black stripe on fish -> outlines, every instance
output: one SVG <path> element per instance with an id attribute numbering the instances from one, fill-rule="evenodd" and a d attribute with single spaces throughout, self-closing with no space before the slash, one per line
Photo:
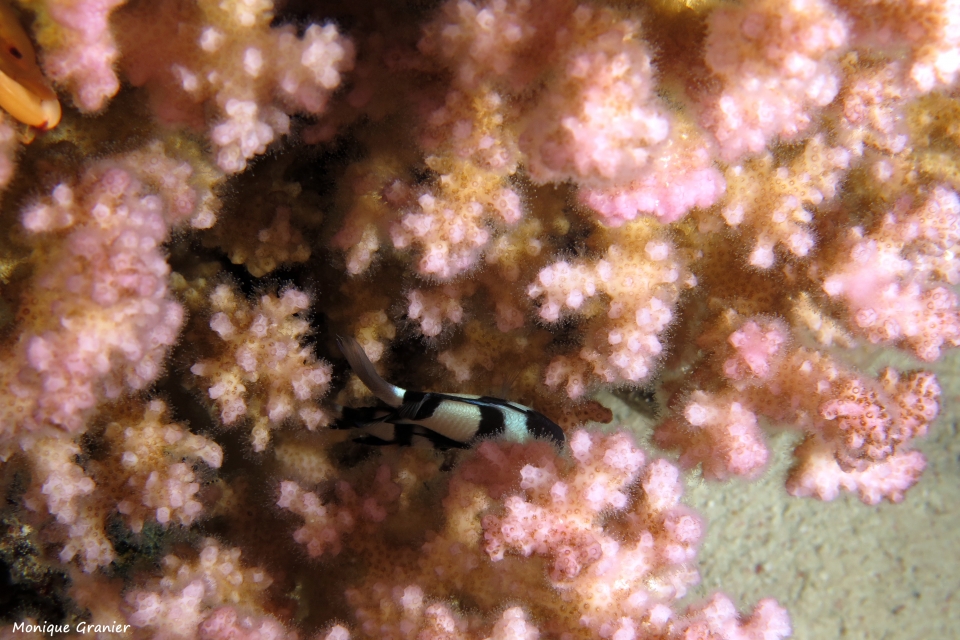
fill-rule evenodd
<path id="1" fill-rule="evenodd" d="M 562 447 L 565 437 L 562 428 L 544 415 L 534 410 L 529 410 L 526 414 L 527 421 L 526 426 L 528 430 L 535 438 L 541 438 L 550 439 Z"/>
<path id="2" fill-rule="evenodd" d="M 473 438 L 475 440 L 491 437 L 500 437 L 504 432 L 506 422 L 504 414 L 500 407 L 485 405 L 478 405 L 480 410 L 480 422 L 477 430 Z"/>
<path id="3" fill-rule="evenodd" d="M 445 394 L 439 394 L 428 392 L 406 391 L 403 398 L 403 404 L 399 407 L 398 412 L 401 417 L 412 420 L 423 420 L 432 417 L 443 401 Z"/>

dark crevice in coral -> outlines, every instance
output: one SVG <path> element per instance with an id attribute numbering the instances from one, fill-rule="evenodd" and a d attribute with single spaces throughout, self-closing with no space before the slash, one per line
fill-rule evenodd
<path id="1" fill-rule="evenodd" d="M 52 624 L 63 624 L 76 618 L 79 612 L 70 600 L 64 597 L 70 582 L 66 572 L 53 569 L 44 559 L 42 550 L 36 545 L 34 528 L 21 521 L 13 511 L 8 510 L 0 518 L 0 624 L 18 622 L 29 618 Z"/>

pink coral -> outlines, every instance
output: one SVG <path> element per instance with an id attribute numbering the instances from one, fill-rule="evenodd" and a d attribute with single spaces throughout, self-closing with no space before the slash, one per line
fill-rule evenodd
<path id="1" fill-rule="evenodd" d="M 960 236 L 960 202 L 956 193 L 944 187 L 936 187 L 921 206 L 911 211 L 896 211 L 886 216 L 881 226 L 868 236 L 861 228 L 854 228 L 840 248 L 840 252 L 822 286 L 829 297 L 844 301 L 849 325 L 853 331 L 865 336 L 873 343 L 903 345 L 925 361 L 938 359 L 943 345 L 960 346 L 960 313 L 957 296 L 949 286 L 960 282 L 960 260 L 955 252 Z"/>
<path id="2" fill-rule="evenodd" d="M 446 281 L 471 269 L 477 264 L 482 250 L 490 243 L 491 235 L 483 222 L 492 213 L 511 223 L 518 219 L 519 197 L 514 191 L 505 189 L 490 203 L 473 200 L 462 202 L 453 201 L 427 193 L 420 196 L 415 207 L 401 215 L 400 220 L 391 227 L 390 233 L 395 249 L 406 249 L 412 245 L 419 247 L 420 257 L 418 271 L 423 275 Z"/>
<path id="3" fill-rule="evenodd" d="M 527 155 L 531 177 L 538 183 L 571 179 L 583 189 L 581 199 L 598 212 L 607 223 L 616 226 L 634 218 L 641 212 L 655 215 L 664 222 L 675 222 L 694 206 L 710 207 L 725 190 L 722 176 L 712 165 L 708 147 L 680 127 L 664 102 L 656 95 L 650 56 L 636 36 L 638 25 L 607 10 L 596 12 L 582 5 L 574 12 L 570 29 L 559 32 L 557 40 L 564 54 L 557 65 L 563 70 L 548 88 L 544 97 L 528 116 L 529 123 L 521 137 L 521 147 Z"/>
<path id="4" fill-rule="evenodd" d="M 802 154 L 783 164 L 777 163 L 769 153 L 729 167 L 726 172 L 728 189 L 719 212 L 725 224 L 738 231 L 749 252 L 748 263 L 757 269 L 770 269 L 778 263 L 778 246 L 789 257 L 806 258 L 817 248 L 817 237 L 814 231 L 812 209 L 834 201 L 841 183 L 852 163 L 852 154 L 847 148 L 829 146 L 819 133 L 807 142 Z"/>
<path id="5" fill-rule="evenodd" d="M 195 363 L 189 370 L 199 378 L 207 396 L 217 404 L 222 424 L 232 426 L 245 417 L 251 420 L 251 438 L 254 451 L 264 451 L 270 439 L 270 430 L 288 421 L 295 421 L 312 430 L 329 422 L 329 415 L 317 402 L 326 392 L 331 376 L 330 366 L 317 360 L 311 348 L 300 344 L 309 331 L 309 323 L 300 315 L 310 307 L 310 296 L 296 289 L 288 289 L 280 296 L 267 294 L 260 297 L 258 304 L 252 305 L 241 299 L 229 285 L 223 284 L 215 288 L 210 297 L 213 312 L 208 325 L 221 341 L 218 356 Z"/>
<path id="6" fill-rule="evenodd" d="M 37 37 L 41 45 L 41 62 L 48 77 L 71 92 L 77 106 L 83 111 L 98 111 L 118 92 L 120 85 L 114 66 L 119 58 L 119 51 L 109 24 L 111 14 L 127 0 L 22 0 L 24 4 L 41 12 Z"/>
<path id="7" fill-rule="evenodd" d="M 843 465 L 828 437 L 809 436 L 797 449 L 798 462 L 787 482 L 787 490 L 795 496 L 815 496 L 824 500 L 831 500 L 838 495 L 840 489 L 859 492 L 861 500 L 869 504 L 876 504 L 885 498 L 895 503 L 903 500 L 905 491 L 915 484 L 926 465 L 924 454 L 909 448 L 910 441 L 925 434 L 929 424 L 938 414 L 940 390 L 932 374 L 916 373 L 903 380 L 892 369 L 886 369 L 881 379 L 884 390 L 894 398 L 899 421 L 876 424 L 868 421 L 871 431 L 863 434 L 864 417 L 871 419 L 876 409 L 870 406 L 863 408 L 844 401 L 836 401 L 823 407 L 824 414 L 838 420 L 842 433 L 852 444 L 867 448 L 875 461 L 868 465 Z"/>
<path id="8" fill-rule="evenodd" d="M 19 143 L 13 121 L 9 116 L 3 114 L 0 120 L 0 188 L 5 188 L 11 180 L 15 172 L 17 156 L 19 149 Z"/>
<path id="9" fill-rule="evenodd" d="M 192 463 L 201 459 L 211 468 L 218 468 L 223 460 L 219 445 L 166 420 L 166 404 L 155 399 L 142 409 L 134 404 L 134 413 L 122 412 L 106 428 L 100 438 L 105 454 L 101 460 L 79 460 L 80 447 L 64 438 L 43 438 L 31 444 L 25 451 L 33 466 L 33 484 L 25 499 L 26 506 L 39 514 L 48 513 L 57 521 L 46 528 L 53 537 L 64 539 L 59 559 L 66 563 L 77 557 L 86 573 L 107 565 L 116 558 L 113 546 L 106 534 L 106 521 L 113 514 L 118 512 L 132 531 L 139 535 L 146 522 L 155 522 L 165 528 L 171 524 L 190 526 L 201 514 L 204 508 L 197 495 L 200 486 Z"/>
<path id="10" fill-rule="evenodd" d="M 720 638 L 725 640 L 744 639 L 769 640 L 788 637 L 791 633 L 790 621 L 784 610 L 774 601 L 770 599 L 761 600 L 749 617 L 739 616 L 732 601 L 723 594 L 715 594 L 710 600 L 702 605 L 692 607 L 686 612 L 690 619 L 685 624 L 680 637 L 686 640 L 692 640 Z"/>
<path id="11" fill-rule="evenodd" d="M 426 117 L 427 125 L 421 135 L 421 145 L 432 154 L 425 158 L 425 165 L 438 174 L 437 182 L 426 190 L 408 188 L 411 195 L 418 191 L 422 193 L 401 208 L 399 219 L 390 226 L 389 234 L 395 249 L 406 251 L 414 249 L 419 256 L 418 271 L 421 276 L 446 281 L 475 269 L 483 252 L 499 232 L 514 226 L 522 218 L 524 211 L 519 192 L 504 179 L 516 171 L 518 158 L 515 140 L 506 126 L 511 112 L 503 97 L 495 92 L 484 91 L 475 96 L 452 90 Z M 397 198 L 405 189 L 396 184 L 390 186 L 388 197 Z"/>
<path id="12" fill-rule="evenodd" d="M 270 28 L 273 2 L 206 1 L 193 6 L 183 5 L 175 8 L 161 3 L 144 3 L 123 13 L 120 20 L 124 54 L 122 64 L 133 85 L 149 87 L 155 108 L 163 120 L 208 129 L 209 138 L 216 147 L 216 163 L 225 173 L 241 172 L 251 158 L 264 152 L 269 144 L 290 130 L 290 115 L 297 113 L 322 114 L 331 93 L 341 83 L 341 73 L 353 67 L 354 47 L 333 25 L 310 25 L 299 38 L 293 25 Z"/>
<path id="13" fill-rule="evenodd" d="M 668 419 L 659 426 L 654 437 L 661 446 L 682 448 L 681 463 L 687 466 L 702 464 L 704 475 L 720 479 L 732 475 L 757 477 L 770 456 L 757 420 L 761 416 L 790 423 L 806 431 L 808 443 L 796 449 L 797 465 L 788 486 L 796 495 L 815 495 L 827 501 L 836 497 L 838 487 L 858 491 L 863 501 L 873 503 L 882 498 L 899 501 L 905 489 L 914 483 L 923 467 L 923 455 L 911 450 L 912 439 L 923 436 L 939 410 L 940 390 L 931 373 L 914 372 L 902 377 L 889 368 L 876 380 L 842 368 L 825 356 L 788 344 L 785 322 L 763 318 L 743 319 L 727 318 L 739 327 L 730 333 L 725 345 L 716 349 L 715 360 L 722 382 L 715 391 L 694 390 L 680 401 L 682 415 Z"/>
<path id="14" fill-rule="evenodd" d="M 539 73 L 538 65 L 543 63 L 553 50 L 553 37 L 570 17 L 575 7 L 573 2 L 562 0 L 547 3 L 542 0 L 509 0 L 501 2 L 445 2 L 438 16 L 425 27 L 424 36 L 419 43 L 419 50 L 428 55 L 439 57 L 453 69 L 456 84 L 468 90 L 482 86 L 492 80 L 500 80 L 513 90 L 521 88 Z"/>
<path id="15" fill-rule="evenodd" d="M 241 615 L 234 606 L 224 606 L 217 609 L 207 617 L 199 627 L 199 637 L 203 640 L 295 640 L 297 636 L 295 632 L 287 629 L 278 621 L 270 616 Z"/>
<path id="16" fill-rule="evenodd" d="M 98 497 L 94 492 L 96 484 L 74 460 L 80 452 L 80 448 L 72 442 L 53 438 L 45 438 L 33 444 L 30 453 L 35 475 L 35 485 L 25 500 L 25 506 L 34 511 L 46 511 L 55 518 L 58 526 L 64 527 L 66 542 L 58 555 L 61 562 L 68 563 L 77 557 L 86 572 L 91 572 L 102 566 L 106 566 L 115 559 L 115 552 L 104 531 L 104 514 L 100 509 L 88 509 L 91 502 L 95 505 Z"/>
<path id="17" fill-rule="evenodd" d="M 579 430 L 571 437 L 570 446 L 574 458 L 582 467 L 582 472 L 562 476 L 553 465 L 529 464 L 520 469 L 522 494 L 505 497 L 503 516 L 489 515 L 482 520 L 486 552 L 493 561 L 502 560 L 505 552 L 547 556 L 551 561 L 550 578 L 560 586 L 599 598 L 598 590 L 608 589 L 612 583 L 629 584 L 658 566 L 675 588 L 674 597 L 683 597 L 683 580 L 695 580 L 683 565 L 694 556 L 703 525 L 695 515 L 677 507 L 676 502 L 681 495 L 676 469 L 663 461 L 652 463 L 641 476 L 645 461 L 644 455 L 623 436 L 615 436 L 598 443 L 585 432 Z M 652 527 L 664 528 L 663 538 L 656 541 L 643 535 L 633 544 L 621 544 L 606 536 L 595 524 L 600 513 L 625 509 L 629 501 L 627 487 L 639 479 L 642 484 L 649 513 L 635 507 L 629 517 Z M 646 602 L 653 595 L 642 590 L 621 595 L 629 601 Z M 581 623 L 593 626 L 594 622 L 581 619 Z"/>
<path id="18" fill-rule="evenodd" d="M 407 317 L 419 324 L 419 330 L 424 336 L 431 337 L 439 335 L 446 324 L 460 325 L 464 318 L 464 311 L 459 301 L 463 294 L 460 287 L 446 285 L 434 291 L 418 289 L 413 289 L 407 293 Z"/>
<path id="19" fill-rule="evenodd" d="M 854 19 L 853 36 L 863 46 L 881 48 L 907 45 L 908 75 L 913 86 L 921 92 L 927 92 L 937 88 L 954 84 L 960 71 L 960 37 L 957 30 L 960 20 L 955 4 L 950 0 L 841 0 L 837 3 L 848 11 Z"/>
<path id="20" fill-rule="evenodd" d="M 758 153 L 775 135 L 788 140 L 795 138 L 809 127 L 818 110 L 831 102 L 839 92 L 840 76 L 835 60 L 848 39 L 848 24 L 837 10 L 824 0 L 794 0 L 787 2 L 772 0 L 753 0 L 734 7 L 721 7 L 710 13 L 705 55 L 706 64 L 722 81 L 721 92 L 704 97 L 704 124 L 717 137 L 723 159 L 733 160 L 747 153 Z"/>
<path id="21" fill-rule="evenodd" d="M 750 618 L 740 618 L 724 595 L 684 614 L 672 606 L 700 579 L 693 564 L 704 528 L 701 518 L 679 502 L 683 492 L 678 468 L 664 460 L 650 461 L 625 432 L 604 436 L 580 430 L 570 434 L 570 458 L 561 457 L 547 443 L 510 444 L 486 441 L 456 469 L 443 502 L 442 528 L 423 545 L 419 556 L 392 555 L 390 567 L 378 568 L 361 587 L 346 592 L 362 638 L 389 635 L 405 638 L 533 638 L 586 632 L 603 638 L 685 638 L 688 630 L 708 628 L 716 637 L 732 640 L 753 634 L 773 640 L 786 637 L 790 630 L 787 613 L 771 600 L 761 602 Z M 443 601 L 443 593 L 454 593 L 476 604 L 468 610 L 455 610 Z M 342 543 L 377 558 L 383 551 L 352 536 Z M 386 517 L 381 527 L 394 527 L 403 516 L 406 488 L 400 496 L 400 512 Z M 392 472 L 400 479 L 413 469 L 401 467 Z M 526 603 L 503 609 L 504 600 Z"/>
<path id="22" fill-rule="evenodd" d="M 898 115 L 903 105 L 919 93 L 909 82 L 905 76 L 903 65 L 898 62 L 891 62 L 881 66 L 858 69 L 849 75 L 841 92 L 842 115 L 839 130 L 844 146 L 858 153 L 862 153 L 864 144 L 871 144 L 892 153 L 899 153 L 905 149 L 909 140 L 909 133 L 905 123 Z"/>
<path id="23" fill-rule="evenodd" d="M 171 554 L 162 559 L 164 579 L 156 580 L 142 588 L 129 590 L 124 597 L 127 621 L 135 627 L 151 630 L 155 637 L 169 639 L 238 637 L 232 634 L 245 629 L 247 640 L 279 640 L 290 636 L 279 623 L 255 609 L 257 601 L 273 581 L 262 569 L 245 567 L 240 561 L 241 550 L 234 548 L 223 548 L 214 540 L 206 539 L 196 559 L 184 558 Z M 254 610 L 245 615 L 238 614 L 232 605 L 241 601 Z"/>
<path id="24" fill-rule="evenodd" d="M 903 500 L 927 464 L 917 449 L 947 398 L 931 371 L 864 370 L 879 348 L 895 348 L 931 363 L 960 344 L 959 153 L 960 16 L 955 0 L 785 0 L 697 1 L 447 0 L 437 3 L 318 3 L 263 0 L 18 0 L 51 80 L 85 112 L 105 108 L 121 79 L 134 86 L 94 118 L 65 113 L 62 128 L 37 137 L 16 168 L 17 131 L 0 122 L 0 181 L 14 215 L 0 243 L 0 485 L 8 488 L 4 535 L 36 553 L 42 571 L 69 573 L 70 583 L 52 595 L 90 611 L 90 620 L 130 623 L 133 637 L 279 640 L 310 632 L 328 640 L 359 638 L 433 639 L 778 640 L 791 632 L 787 614 L 769 598 L 743 614 L 722 593 L 686 608 L 677 604 L 699 580 L 697 556 L 705 522 L 682 502 L 681 469 L 700 466 L 705 479 L 757 478 L 770 462 L 767 427 L 801 433 L 786 491 L 827 501 L 853 491 L 867 504 Z M 337 404 L 358 406 L 370 397 L 348 373 L 333 399 L 335 335 L 355 335 L 382 375 L 412 388 L 510 396 L 562 424 L 570 446 L 489 441 L 463 452 L 361 447 L 342 429 L 323 429 Z M 678 466 L 640 451 L 629 434 L 577 428 L 612 412 L 598 404 L 614 388 L 661 403 L 653 440 L 678 452 Z M 254 455 L 236 455 L 238 435 L 216 427 L 239 424 L 250 431 Z"/>
<path id="25" fill-rule="evenodd" d="M 145 520 L 154 520 L 164 527 L 172 522 L 190 526 L 204 509 L 197 496 L 200 486 L 192 465 L 185 462 L 192 459 L 201 459 L 211 468 L 220 468 L 224 454 L 218 444 L 164 420 L 167 407 L 158 399 L 148 405 L 142 420 L 134 426 L 115 422 L 108 427 L 105 437 L 113 442 L 116 449 L 115 456 L 126 473 L 122 491 L 129 492 L 130 496 L 117 503 L 117 510 L 122 514 L 134 533 L 141 532 Z M 98 471 L 105 474 L 107 470 L 98 464 Z"/>
<path id="26" fill-rule="evenodd" d="M 584 329 L 586 339 L 576 358 L 559 357 L 552 360 L 545 373 L 545 383 L 553 388 L 566 381 L 566 394 L 575 399 L 582 396 L 591 377 L 611 384 L 620 381 L 640 382 L 651 376 L 663 351 L 660 336 L 673 320 L 673 307 L 681 290 L 694 284 L 696 279 L 684 272 L 684 266 L 674 247 L 667 241 L 636 229 L 624 236 L 624 244 L 611 245 L 604 257 L 591 264 L 582 262 L 574 265 L 561 261 L 544 268 L 527 290 L 528 296 L 540 302 L 539 317 L 548 322 L 556 322 L 563 313 L 579 313 L 582 307 L 588 309 L 593 319 Z M 589 300 L 600 293 L 605 294 L 605 313 L 601 315 L 596 308 L 590 308 Z"/>
<path id="27" fill-rule="evenodd" d="M 681 457 L 681 463 L 690 466 L 702 463 L 704 476 L 722 480 L 732 474 L 756 479 L 767 463 L 769 454 L 755 413 L 742 403 L 731 397 L 716 398 L 701 391 L 694 391 L 684 406 L 683 413 L 686 429 L 677 428 L 673 422 L 667 422 L 658 428 L 657 441 L 660 446 L 681 446 L 684 451 Z"/>
<path id="28" fill-rule="evenodd" d="M 280 496 L 277 501 L 277 505 L 304 518 L 305 522 L 294 534 L 294 540 L 305 546 L 310 557 L 318 557 L 329 551 L 329 555 L 337 555 L 342 548 L 341 535 L 353 533 L 355 527 L 363 522 L 375 524 L 384 521 L 387 511 L 399 496 L 399 488 L 390 480 L 390 468 L 382 465 L 377 471 L 372 488 L 364 497 L 360 497 L 349 483 L 342 481 L 337 484 L 337 504 L 323 504 L 316 494 L 302 489 L 295 481 L 284 481 L 280 483 Z"/>
<path id="29" fill-rule="evenodd" d="M 184 311 L 167 289 L 168 268 L 162 247 L 172 227 L 195 214 L 199 201 L 188 181 L 189 167 L 170 184 L 153 187 L 140 162 L 144 155 L 134 154 L 94 164 L 78 181 L 66 181 L 24 211 L 21 223 L 33 238 L 58 238 L 45 246 L 46 258 L 35 273 L 29 295 L 23 302 L 20 313 L 26 320 L 16 342 L 0 366 L 0 391 L 4 449 L 18 431 L 54 427 L 74 433 L 85 429 L 85 421 L 99 403 L 145 387 L 160 375 L 167 350 L 176 341 Z M 152 158 L 164 158 L 155 149 Z"/>

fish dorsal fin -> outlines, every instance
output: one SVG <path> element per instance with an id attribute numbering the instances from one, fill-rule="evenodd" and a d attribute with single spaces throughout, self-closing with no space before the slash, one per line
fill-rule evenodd
<path id="1" fill-rule="evenodd" d="M 505 399 L 511 396 L 511 392 L 523 370 L 518 368 L 509 379 L 505 378 L 502 380 L 500 392 L 500 397 Z"/>
<path id="2" fill-rule="evenodd" d="M 359 343 L 352 337 L 337 336 L 338 346 L 354 372 L 367 388 L 379 399 L 388 405 L 395 408 L 399 407 L 403 404 L 404 390 L 385 381 L 377 372 Z"/>

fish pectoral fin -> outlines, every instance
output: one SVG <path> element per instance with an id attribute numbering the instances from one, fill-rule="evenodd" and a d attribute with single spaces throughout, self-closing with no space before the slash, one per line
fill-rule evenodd
<path id="1" fill-rule="evenodd" d="M 416 402 L 402 404 L 397 410 L 397 413 L 400 418 L 407 420 L 415 420 L 429 395 L 425 394 Z"/>

